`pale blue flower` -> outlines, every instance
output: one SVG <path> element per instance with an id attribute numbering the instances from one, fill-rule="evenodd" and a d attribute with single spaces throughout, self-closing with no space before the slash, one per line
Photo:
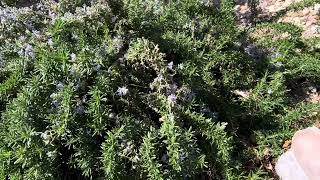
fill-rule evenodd
<path id="1" fill-rule="evenodd" d="M 48 14 L 51 20 L 51 24 L 54 24 L 57 19 L 57 14 L 53 13 L 54 12 L 49 11 L 49 14 Z"/>
<path id="2" fill-rule="evenodd" d="M 48 43 L 49 46 L 53 46 L 53 42 L 52 38 L 49 38 L 47 43 Z"/>
<path id="3" fill-rule="evenodd" d="M 26 40 L 26 36 L 22 35 L 24 36 L 20 36 L 19 39 L 21 41 L 25 41 Z"/>
<path id="4" fill-rule="evenodd" d="M 62 82 L 58 82 L 58 84 L 56 86 L 57 90 L 62 90 L 64 88 L 64 84 Z"/>
<path id="5" fill-rule="evenodd" d="M 252 44 L 248 45 L 248 46 L 244 48 L 245 53 L 247 53 L 250 57 L 255 58 L 259 58 L 261 54 L 260 55 L 260 51 L 255 45 Z"/>
<path id="6" fill-rule="evenodd" d="M 117 93 L 117 95 L 121 96 L 125 96 L 129 91 L 127 87 L 123 86 L 124 87 L 119 87 L 116 93 Z"/>
<path id="7" fill-rule="evenodd" d="M 28 43 L 25 49 L 24 53 L 26 57 L 29 57 L 33 59 L 35 58 L 35 54 L 33 48 L 33 46 L 29 44 Z"/>
<path id="8" fill-rule="evenodd" d="M 219 113 L 218 112 L 214 112 L 209 109 L 211 108 L 206 107 L 208 108 L 204 108 L 200 111 L 205 114 L 211 118 L 217 119 L 219 117 Z M 212 121 L 208 119 L 207 121 L 209 122 Z"/>
<path id="9" fill-rule="evenodd" d="M 168 96 L 168 100 L 170 102 L 168 103 L 175 104 L 177 100 L 177 96 L 173 94 L 172 94 Z"/>
<path id="10" fill-rule="evenodd" d="M 272 59 L 276 59 L 282 57 L 282 54 L 279 52 L 273 52 L 275 53 L 271 53 L 270 58 Z"/>
<path id="11" fill-rule="evenodd" d="M 161 84 L 161 83 L 164 79 L 163 75 L 161 74 L 157 76 L 150 85 L 151 90 L 153 90 L 157 85 Z"/>
<path id="12" fill-rule="evenodd" d="M 186 101 L 191 101 L 195 98 L 196 94 L 194 92 L 191 92 L 187 93 L 187 94 L 185 98 Z"/>
<path id="13" fill-rule="evenodd" d="M 113 16 L 111 19 L 111 22 L 114 23 L 115 23 L 118 17 L 117 16 Z"/>
<path id="14" fill-rule="evenodd" d="M 25 50 L 21 49 L 17 52 L 19 56 L 24 56 L 24 51 Z"/>
<path id="15" fill-rule="evenodd" d="M 162 162 L 167 163 L 169 159 L 169 157 L 166 153 L 162 155 L 161 160 Z"/>
<path id="16" fill-rule="evenodd" d="M 176 83 L 172 83 L 174 84 L 169 85 L 169 89 L 171 93 L 175 93 L 177 91 L 178 87 Z"/>
<path id="17" fill-rule="evenodd" d="M 164 78 L 162 74 L 158 75 L 154 80 L 155 84 L 156 82 L 160 82 L 164 80 Z"/>
<path id="18" fill-rule="evenodd" d="M 180 161 L 184 161 L 187 157 L 186 153 L 182 152 L 180 154 L 180 159 L 179 157 Z"/>
<path id="19" fill-rule="evenodd" d="M 93 69 L 94 71 L 99 72 L 101 68 L 101 66 L 102 65 L 98 64 L 94 66 Z"/>
<path id="20" fill-rule="evenodd" d="M 81 115 L 85 113 L 85 109 L 83 105 L 80 105 L 76 107 L 75 112 L 77 114 Z"/>
<path id="21" fill-rule="evenodd" d="M 53 108 L 58 108 L 60 105 L 58 101 L 57 100 L 53 100 L 55 101 L 52 101 L 52 104 Z"/>

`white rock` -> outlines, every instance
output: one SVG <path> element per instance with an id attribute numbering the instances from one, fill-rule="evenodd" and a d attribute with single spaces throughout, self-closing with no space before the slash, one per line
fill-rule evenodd
<path id="1" fill-rule="evenodd" d="M 318 13 L 316 14 L 320 14 L 320 4 L 315 4 L 314 6 L 314 10 Z"/>

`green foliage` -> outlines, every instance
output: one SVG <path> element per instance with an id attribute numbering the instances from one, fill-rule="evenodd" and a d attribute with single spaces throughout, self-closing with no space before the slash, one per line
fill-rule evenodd
<path id="1" fill-rule="evenodd" d="M 295 3 L 291 5 L 286 9 L 291 10 L 295 10 L 295 11 L 304 9 L 306 7 L 311 7 L 320 1 L 316 0 L 303 0 L 303 1 Z"/>
<path id="2" fill-rule="evenodd" d="M 271 114 L 278 111 L 284 111 L 284 107 L 286 103 L 286 88 L 284 85 L 284 78 L 282 73 L 275 73 L 270 77 L 269 78 L 267 72 L 266 74 L 258 83 L 252 91 L 252 93 L 248 99 L 247 102 L 249 107 L 253 107 L 252 112 L 254 112 L 258 114 Z"/>
<path id="3" fill-rule="evenodd" d="M 104 170 L 105 174 L 108 179 L 116 179 L 120 178 L 123 172 L 119 168 L 121 161 L 117 153 L 117 151 L 120 151 L 118 142 L 121 137 L 123 135 L 122 131 L 124 130 L 122 126 L 117 132 L 113 133 L 109 133 L 105 143 L 102 145 L 103 153 L 103 162 Z"/>
<path id="4" fill-rule="evenodd" d="M 142 156 L 141 155 L 142 162 L 142 166 L 144 170 L 144 171 L 150 179 L 154 179 L 158 180 L 165 179 L 162 177 L 161 170 L 161 164 L 157 162 L 156 146 L 157 146 L 156 140 L 158 135 L 160 135 L 153 129 L 151 129 L 149 133 L 143 138 L 143 142 L 141 146 L 140 152 Z"/>
<path id="5" fill-rule="evenodd" d="M 319 68 L 319 61 L 315 60 L 320 57 L 317 51 L 317 38 L 310 39 L 304 40 L 301 37 L 301 29 L 291 24 L 277 23 L 266 23 L 257 26 L 255 30 L 252 32 L 252 36 L 259 46 L 266 48 L 268 48 L 271 52 L 269 56 L 270 61 L 274 69 L 281 71 L 290 79 L 308 78 L 311 81 L 317 82 L 319 78 L 319 72 L 317 71 Z"/>
<path id="6" fill-rule="evenodd" d="M 260 179 L 269 175 L 264 169 L 245 169 L 243 161 L 247 158 L 263 160 L 262 153 L 264 147 L 273 148 L 275 157 L 281 153 L 281 143 L 292 135 L 296 129 L 304 127 L 300 123 L 309 113 L 319 111 L 319 106 L 301 103 L 297 105 L 289 103 L 291 84 L 302 78 L 319 83 L 319 54 L 313 41 L 305 41 L 300 38 L 301 29 L 289 24 L 263 23 L 246 32 L 237 27 L 233 7 L 234 1 L 223 0 L 218 4 L 212 1 L 192 0 L 169 1 L 147 0 L 96 1 L 82 0 L 63 0 L 56 2 L 43 0 L 33 6 L 21 8 L 1 5 L 0 12 L 0 178 L 21 179 L 212 179 Z M 258 59 L 246 50 L 244 41 L 252 41 L 260 48 L 265 48 L 267 54 Z M 250 147 L 240 146 L 253 133 L 256 137 L 258 159 L 252 153 L 237 155 L 242 152 L 251 152 Z M 263 28 L 271 28 L 273 34 L 257 38 L 253 34 Z M 238 89 L 250 92 L 247 98 L 239 98 L 235 93 Z M 286 37 L 275 42 L 272 38 L 285 33 Z M 280 53 L 272 57 L 271 51 Z"/>

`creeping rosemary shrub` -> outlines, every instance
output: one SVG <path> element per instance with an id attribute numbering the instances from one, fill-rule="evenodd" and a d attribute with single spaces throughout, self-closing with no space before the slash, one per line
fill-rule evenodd
<path id="1" fill-rule="evenodd" d="M 283 70 L 275 69 L 271 62 L 266 65 L 250 55 L 242 43 L 244 39 L 248 39 L 247 34 L 236 26 L 233 1 L 223 0 L 218 4 L 212 1 L 194 0 L 167 1 L 155 0 L 98 0 L 94 1 L 80 0 L 42 1 L 23 7 L 11 6 L 18 3 L 6 0 L 0 7 L 0 110 L 1 114 L 0 133 L 0 177 L 14 179 L 195 179 L 203 177 L 214 179 L 231 179 L 242 177 L 243 168 L 237 156 L 239 134 L 243 134 L 251 122 L 260 119 L 285 114 L 288 105 L 286 79 L 298 74 L 317 80 L 319 70 L 310 66 L 311 70 L 305 75 L 298 63 L 291 63 L 292 59 L 284 56 L 280 57 L 283 63 L 288 69 Z M 245 100 L 240 100 L 233 92 L 240 89 L 252 89 L 252 96 Z M 311 54 L 307 58 L 317 58 L 320 54 Z M 279 45 L 279 53 L 288 51 Z M 297 43 L 295 38 L 289 48 L 293 48 Z M 265 61 L 269 57 L 262 57 Z"/>

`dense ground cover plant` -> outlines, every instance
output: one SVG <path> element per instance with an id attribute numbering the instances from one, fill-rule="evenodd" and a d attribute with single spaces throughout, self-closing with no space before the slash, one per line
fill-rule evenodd
<path id="1" fill-rule="evenodd" d="M 260 24 L 248 31 L 237 28 L 232 1 L 224 0 L 219 3 L 199 0 L 164 1 L 154 0 L 91 1 L 83 0 L 63 0 L 59 1 L 43 1 L 21 7 L 18 1 L 5 1 L 0 7 L 0 110 L 1 114 L 0 133 L 0 177 L 14 179 L 193 179 L 204 177 L 211 179 L 237 179 L 253 177 L 265 160 L 251 152 L 254 144 L 259 144 L 258 151 L 267 146 L 273 147 L 277 156 L 281 153 L 281 143 L 300 127 L 299 121 L 319 110 L 319 105 L 291 104 L 289 100 L 291 85 L 303 78 L 315 83 L 319 82 L 319 52 L 316 47 L 310 50 L 311 44 L 304 43 L 300 38 L 301 31 L 297 27 L 286 24 Z M 268 36 L 256 39 L 253 34 L 263 28 L 274 28 L 274 33 L 290 33 L 290 38 L 272 42 Z M 234 93 L 238 90 L 251 90 L 249 98 L 241 98 Z M 253 158 L 256 169 L 248 169 L 244 163 Z M 242 141 L 246 141 L 255 135 L 257 140 L 244 148 Z M 256 53 L 254 47 L 247 44 L 254 42 L 266 52 Z M 269 134 L 276 135 L 270 140 Z M 301 48 L 298 54 L 295 48 Z"/>

